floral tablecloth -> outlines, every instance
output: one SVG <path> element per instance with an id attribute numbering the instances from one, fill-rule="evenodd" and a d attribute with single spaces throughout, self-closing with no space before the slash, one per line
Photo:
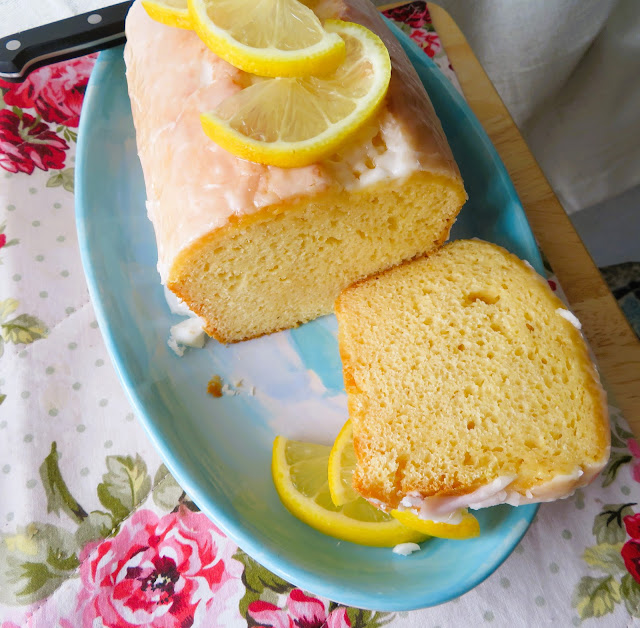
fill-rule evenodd
<path id="1" fill-rule="evenodd" d="M 615 406 L 612 411 L 612 452 L 610 464 L 594 484 L 564 501 L 543 505 L 529 532 L 507 561 L 486 581 L 461 598 L 435 608 L 405 613 L 388 613 L 346 608 L 298 589 L 267 571 L 235 546 L 199 510 L 169 474 L 133 414 L 110 363 L 92 309 L 82 271 L 74 222 L 73 174 L 76 136 L 83 96 L 94 61 L 92 56 L 41 69 L 20 85 L 1 83 L 0 120 L 0 513 L 0 628 L 23 626 L 208 627 L 258 626 L 284 628 L 354 628 L 492 625 L 497 626 L 580 625 L 640 626 L 640 449 Z M 453 82 L 458 84 L 431 24 L 424 2 L 414 2 L 387 12 L 430 55 Z"/>

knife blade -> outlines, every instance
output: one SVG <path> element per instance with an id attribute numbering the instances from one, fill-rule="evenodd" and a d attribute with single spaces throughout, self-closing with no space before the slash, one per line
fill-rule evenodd
<path id="1" fill-rule="evenodd" d="M 21 82 L 35 69 L 44 65 L 80 56 L 119 45 L 125 42 L 124 24 L 127 13 L 134 0 L 124 2 L 48 24 L 0 38 L 0 78 L 10 82 Z"/>

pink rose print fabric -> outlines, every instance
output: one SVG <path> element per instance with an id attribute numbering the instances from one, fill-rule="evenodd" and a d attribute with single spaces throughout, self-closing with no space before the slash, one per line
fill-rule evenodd
<path id="1" fill-rule="evenodd" d="M 84 626 L 94 626 L 97 619 L 107 628 L 131 628 L 143 626 L 158 628 L 188 628 L 193 625 L 220 628 L 236 625 L 240 618 L 238 604 L 245 591 L 241 579 L 243 565 L 231 556 L 236 549 L 204 515 L 182 508 L 177 512 L 160 518 L 149 510 L 138 511 L 123 527 L 115 538 L 103 541 L 89 553 L 86 548 L 81 560 L 80 574 L 83 586 L 79 596 L 76 617 L 82 617 Z"/>
<path id="2" fill-rule="evenodd" d="M 325 604 L 320 599 L 308 596 L 299 589 L 293 589 L 288 596 L 286 608 L 281 608 L 268 602 L 258 601 L 251 603 L 248 608 L 248 614 L 260 624 L 261 628 L 294 628 L 298 627 L 311 628 L 350 628 L 351 624 L 345 607 L 339 607 L 328 613 Z"/>
<path id="3" fill-rule="evenodd" d="M 394 21 L 408 34 L 411 39 L 419 45 L 428 56 L 432 58 L 441 50 L 441 46 L 439 38 L 434 29 L 426 2 L 420 1 L 415 1 L 407 4 L 384 11 L 384 15 Z"/>
<path id="4" fill-rule="evenodd" d="M 64 167 L 66 152 L 69 148 L 68 143 L 54 132 L 44 123 L 24 112 L 19 115 L 7 109 L 0 111 L 0 166 L 10 172 L 22 172 L 30 175 L 36 167 L 45 171 L 51 169 L 60 169 Z"/>
<path id="5" fill-rule="evenodd" d="M 6 104 L 23 109 L 33 108 L 45 122 L 57 124 L 76 128 L 79 124 L 80 114 L 84 95 L 91 71 L 94 65 L 97 55 L 91 55 L 69 61 L 43 67 L 31 73 L 23 83 L 14 84 L 0 80 L 0 87 L 7 88 L 4 98 Z"/>
<path id="6" fill-rule="evenodd" d="M 640 513 L 624 517 L 624 523 L 627 533 L 631 539 L 625 542 L 622 548 L 621 553 L 626 568 L 636 582 L 640 584 Z"/>
<path id="7" fill-rule="evenodd" d="M 32 72 L 23 83 L 10 83 L 0 79 L 0 86 L 5 106 L 0 112 L 0 167 L 9 172 L 32 174 L 36 168 L 44 171 L 61 170 L 65 167 L 67 154 L 71 141 L 75 141 L 76 135 L 71 129 L 78 127 L 84 94 L 97 54 L 44 67 Z"/>

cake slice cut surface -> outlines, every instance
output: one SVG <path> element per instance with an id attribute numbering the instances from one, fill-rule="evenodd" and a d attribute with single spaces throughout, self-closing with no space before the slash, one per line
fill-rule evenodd
<path id="1" fill-rule="evenodd" d="M 477 508 L 500 503 L 519 504 L 557 499 L 590 482 L 606 463 L 609 452 L 609 430 L 606 398 L 580 332 L 565 307 L 535 271 L 501 247 L 477 240 L 453 242 L 427 257 L 406 263 L 345 289 L 336 302 L 341 357 L 358 462 L 354 477 L 355 490 L 380 507 L 413 510 L 425 518 L 437 518 L 461 507 Z"/>

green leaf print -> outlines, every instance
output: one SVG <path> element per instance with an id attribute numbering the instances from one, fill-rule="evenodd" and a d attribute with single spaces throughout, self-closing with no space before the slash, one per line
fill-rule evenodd
<path id="1" fill-rule="evenodd" d="M 394 619 L 395 614 L 393 613 L 380 612 L 348 607 L 346 611 L 351 623 L 351 628 L 380 628 L 388 624 Z M 332 602 L 330 610 L 337 606 Z"/>
<path id="2" fill-rule="evenodd" d="M 118 523 L 125 519 L 129 514 L 148 494 L 151 488 L 151 480 L 148 474 L 146 465 L 140 456 L 136 455 L 135 459 L 130 456 L 107 456 L 106 461 L 108 472 L 103 475 L 103 481 L 98 487 L 97 491 L 100 503 L 114 515 L 115 522 Z"/>
<path id="3" fill-rule="evenodd" d="M 30 604 L 51 595 L 78 567 L 77 552 L 78 548 L 73 534 L 50 524 L 32 523 L 25 528 L 19 528 L 15 534 L 0 534 L 0 602 L 11 605 L 20 604 Z"/>
<path id="4" fill-rule="evenodd" d="M 618 575 L 626 573 L 624 562 L 620 553 L 623 543 L 612 545 L 603 543 L 595 546 L 586 548 L 583 555 L 584 560 L 590 565 L 610 575 Z"/>
<path id="5" fill-rule="evenodd" d="M 51 174 L 46 184 L 46 187 L 58 187 L 62 186 L 66 191 L 73 193 L 74 191 L 74 168 L 70 167 L 53 174 Z"/>
<path id="6" fill-rule="evenodd" d="M 9 318 L 16 310 L 19 306 L 19 302 L 16 299 L 10 298 L 0 302 L 0 340 L 4 342 L 10 342 L 16 344 L 29 344 L 39 339 L 46 337 L 48 330 L 46 326 L 41 320 L 34 316 L 26 314 L 21 314 L 13 318 Z"/>
<path id="7" fill-rule="evenodd" d="M 623 465 L 629 463 L 634 458 L 627 452 L 617 452 L 611 452 L 609 461 L 603 472 L 603 479 L 602 487 L 605 488 L 614 482 L 618 473 L 618 472 Z"/>
<path id="8" fill-rule="evenodd" d="M 252 602 L 270 597 L 269 593 L 280 594 L 286 593 L 294 587 L 284 580 L 273 574 L 252 559 L 246 554 L 239 549 L 233 557 L 244 565 L 245 569 L 242 575 L 242 581 L 246 588 L 245 595 L 241 600 L 239 605 L 239 609 L 242 616 L 247 618 L 248 624 L 248 628 L 252 628 L 259 625 L 247 614 L 247 609 Z"/>
<path id="9" fill-rule="evenodd" d="M 611 439 L 611 448 L 625 449 L 627 447 L 626 446 L 625 442 L 618 437 L 615 432 L 614 429 L 611 429 L 610 437 Z"/>
<path id="10" fill-rule="evenodd" d="M 64 126 L 66 127 L 63 127 L 63 138 L 69 142 L 77 142 L 77 133 L 72 130 L 68 127 Z"/>
<path id="11" fill-rule="evenodd" d="M 602 578 L 595 578 L 588 576 L 584 576 L 580 581 L 574 594 L 572 604 L 582 619 L 601 617 L 611 612 L 615 609 L 615 605 L 621 601 L 621 597 L 620 584 L 611 576 L 606 576 Z"/>
<path id="12" fill-rule="evenodd" d="M 617 434 L 622 440 L 627 441 L 636 437 L 629 431 L 625 429 L 616 421 L 615 424 L 615 430 Z"/>
<path id="13" fill-rule="evenodd" d="M 635 505 L 634 503 L 628 503 L 626 504 L 610 504 L 603 506 L 603 510 L 595 517 L 592 531 L 596 538 L 598 545 L 603 543 L 613 545 L 624 542 L 626 538 L 626 531 L 623 522 L 625 516 L 633 514 L 631 507 Z"/>
<path id="14" fill-rule="evenodd" d="M 6 323 L 2 324 L 2 336 L 4 341 L 16 344 L 29 344 L 37 340 L 45 337 L 47 333 L 47 328 L 39 319 L 33 316 L 25 314 L 22 314 Z"/>
<path id="15" fill-rule="evenodd" d="M 0 301 L 0 323 L 4 323 L 13 312 L 19 307 L 19 302 L 15 299 L 9 298 L 3 301 Z"/>
<path id="16" fill-rule="evenodd" d="M 170 473 L 164 464 L 161 464 L 156 473 L 154 479 L 154 487 L 152 493 L 154 503 L 159 507 L 170 512 L 178 505 L 183 494 L 183 490 Z"/>
<path id="17" fill-rule="evenodd" d="M 47 498 L 47 512 L 53 512 L 59 516 L 61 510 L 77 523 L 81 523 L 87 516 L 87 513 L 72 496 L 63 478 L 58 465 L 59 456 L 57 452 L 57 445 L 55 441 L 51 444 L 51 451 L 40 467 L 39 472 L 45 491 Z"/>
<path id="18" fill-rule="evenodd" d="M 81 523 L 76 531 L 75 536 L 78 544 L 81 548 L 90 542 L 107 538 L 114 530 L 114 522 L 113 518 L 110 514 L 100 511 L 91 511 Z"/>
<path id="19" fill-rule="evenodd" d="M 5 248 L 19 244 L 19 239 L 15 238 L 11 238 L 13 239 L 6 240 L 2 248 Z M 0 223 L 0 234 L 4 234 L 6 227 L 6 221 Z M 0 259 L 0 264 L 2 263 Z"/>
<path id="20" fill-rule="evenodd" d="M 621 584 L 621 594 L 628 612 L 631 616 L 640 618 L 640 584 L 637 583 L 630 574 L 626 574 L 622 579 Z"/>
<path id="21" fill-rule="evenodd" d="M 0 406 L 4 402 L 7 396 L 6 394 L 0 394 Z"/>

